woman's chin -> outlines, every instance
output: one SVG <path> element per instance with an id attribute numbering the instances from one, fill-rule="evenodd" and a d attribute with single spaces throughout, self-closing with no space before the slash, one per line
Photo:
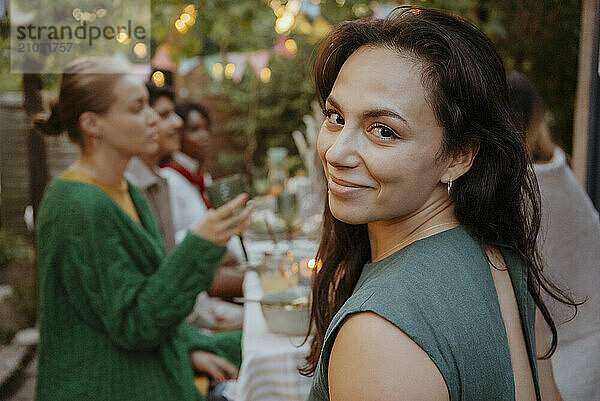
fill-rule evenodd
<path id="1" fill-rule="evenodd" d="M 354 225 L 364 224 L 368 223 L 368 219 L 364 218 L 361 214 L 359 210 L 354 210 L 353 208 L 341 207 L 338 205 L 332 205 L 331 199 L 329 202 L 329 207 L 332 214 L 336 219 L 344 223 Z"/>
<path id="2" fill-rule="evenodd" d="M 153 143 L 146 144 L 145 146 L 141 146 L 137 148 L 132 151 L 132 156 L 135 157 L 146 158 L 150 158 L 154 157 L 158 155 L 159 145 L 155 142 L 151 142 Z"/>

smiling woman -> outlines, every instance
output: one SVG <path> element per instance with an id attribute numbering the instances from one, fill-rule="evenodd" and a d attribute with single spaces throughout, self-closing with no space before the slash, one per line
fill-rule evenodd
<path id="1" fill-rule="evenodd" d="M 309 400 L 492 400 L 517 400 L 561 399 L 554 383 L 549 357 L 556 346 L 556 328 L 540 295 L 540 287 L 565 304 L 576 305 L 542 275 L 536 240 L 539 224 L 539 194 L 528 158 L 523 136 L 510 119 L 503 64 L 490 41 L 472 24 L 435 10 L 402 7 L 385 19 L 341 23 L 320 47 L 315 66 L 315 81 L 325 120 L 319 133 L 318 147 L 328 184 L 323 234 L 318 256 L 324 264 L 313 280 L 313 299 L 311 317 L 316 329 L 304 373 L 315 375 Z M 549 347 L 543 329 L 544 319 L 555 335 Z"/>
<path id="2" fill-rule="evenodd" d="M 455 180 L 470 167 L 474 154 L 470 152 L 459 160 L 453 161 L 438 157 L 442 145 L 443 131 L 425 98 L 425 88 L 413 77 L 420 74 L 421 65 L 393 50 L 382 48 L 362 47 L 351 55 L 341 69 L 331 93 L 326 100 L 326 119 L 318 139 L 318 149 L 324 162 L 329 183 L 329 206 L 335 218 L 353 224 L 363 224 L 374 221 L 384 221 L 429 209 L 439 208 L 451 203 L 442 185 L 438 185 L 441 177 L 446 183 L 452 176 Z M 373 60 L 386 60 L 376 67 L 372 67 Z M 452 161 L 451 170 L 445 172 Z M 379 246 L 378 252 L 386 251 Z"/>

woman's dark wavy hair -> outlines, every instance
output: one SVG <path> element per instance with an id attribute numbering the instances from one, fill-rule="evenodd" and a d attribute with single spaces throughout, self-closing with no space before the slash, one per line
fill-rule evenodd
<path id="1" fill-rule="evenodd" d="M 491 41 L 475 26 L 461 18 L 431 9 L 400 7 L 386 18 L 346 22 L 337 25 L 320 47 L 316 57 L 314 75 L 318 96 L 322 109 L 343 64 L 356 50 L 364 46 L 388 48 L 419 61 L 423 65 L 421 78 L 428 100 L 444 132 L 441 154 L 447 155 L 471 148 L 479 149 L 469 172 L 455 182 L 451 192 L 458 221 L 472 233 L 482 245 L 505 244 L 515 249 L 528 264 L 528 289 L 553 333 L 551 347 L 543 358 L 549 358 L 557 346 L 557 329 L 540 296 L 541 287 L 559 301 L 576 307 L 576 303 L 542 275 L 542 263 L 536 244 L 540 221 L 540 199 L 538 185 L 527 154 L 524 132 L 512 122 L 508 101 L 504 66 Z M 313 297 L 311 317 L 315 330 L 306 364 L 299 370 L 306 375 L 314 374 L 327 328 L 333 317 L 353 291 L 364 265 L 371 257 L 366 225 L 346 224 L 334 218 L 326 202 L 323 232 L 318 256 L 323 266 L 313 278 Z M 375 60 L 383 64 L 387 60 Z"/>

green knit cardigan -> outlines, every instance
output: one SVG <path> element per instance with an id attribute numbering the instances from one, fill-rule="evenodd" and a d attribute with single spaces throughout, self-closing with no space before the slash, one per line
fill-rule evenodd
<path id="1" fill-rule="evenodd" d="M 216 353 L 239 365 L 241 357 L 227 343 L 239 341 L 239 332 L 224 339 L 205 336 L 183 321 L 193 308 L 196 295 L 210 286 L 217 265 L 226 249 L 190 233 L 180 245 L 167 256 L 160 233 L 144 195 L 131 184 L 129 191 L 141 221 L 141 225 L 132 220 L 102 189 L 85 183 L 56 178 L 48 187 L 41 206 L 37 223 L 37 248 L 40 273 L 40 328 L 39 361 L 36 401 L 68 401 L 203 400 L 193 384 L 193 371 L 190 361 L 190 351 L 197 349 Z"/>

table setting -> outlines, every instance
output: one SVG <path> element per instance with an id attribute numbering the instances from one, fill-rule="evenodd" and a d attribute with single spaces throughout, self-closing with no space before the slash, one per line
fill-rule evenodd
<path id="1" fill-rule="evenodd" d="M 310 337 L 308 337 L 311 296 L 310 286 L 312 273 L 321 266 L 316 257 L 321 230 L 325 186 L 316 150 L 316 129 L 308 130 L 306 135 L 294 131 L 294 140 L 308 172 L 300 171 L 293 177 L 289 177 L 287 148 L 278 147 L 268 148 L 267 171 L 247 176 L 237 174 L 218 179 L 207 189 L 211 204 L 216 207 L 224 204 L 242 192 L 250 193 L 256 205 L 252 227 L 239 236 L 245 253 L 243 259 L 236 268 L 244 272 L 243 297 L 233 300 L 243 305 L 242 364 L 237 382 L 228 387 L 226 392 L 229 398 L 239 401 L 259 401 L 306 400 L 312 379 L 301 375 L 298 370 L 309 351 Z"/>

